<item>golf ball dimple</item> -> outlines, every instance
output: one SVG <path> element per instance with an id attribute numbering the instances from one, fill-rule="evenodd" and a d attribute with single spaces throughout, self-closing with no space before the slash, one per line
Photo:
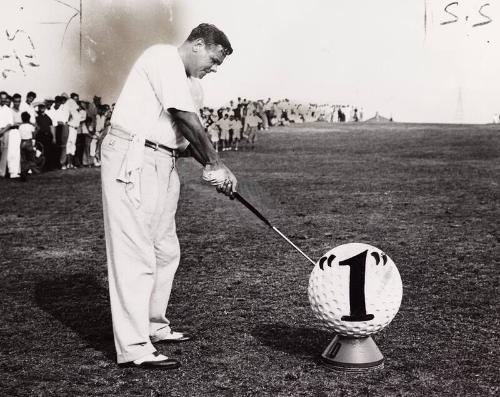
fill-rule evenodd
<path id="1" fill-rule="evenodd" d="M 310 276 L 308 294 L 311 307 L 316 317 L 324 322 L 327 327 L 344 336 L 361 337 L 367 336 L 378 332 L 387 326 L 398 312 L 403 294 L 401 277 L 397 268 L 393 261 L 381 250 L 368 244 L 356 243 L 351 243 L 336 247 L 325 254 L 316 264 Z"/>

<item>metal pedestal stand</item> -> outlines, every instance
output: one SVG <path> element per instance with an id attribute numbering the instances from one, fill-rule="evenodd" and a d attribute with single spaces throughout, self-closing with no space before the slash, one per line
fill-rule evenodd
<path id="1" fill-rule="evenodd" d="M 361 372 L 371 370 L 381 369 L 384 365 L 384 358 L 382 354 L 372 338 L 368 337 L 356 338 L 336 335 L 322 354 L 322 363 L 330 369 L 335 370 L 349 372 Z"/>

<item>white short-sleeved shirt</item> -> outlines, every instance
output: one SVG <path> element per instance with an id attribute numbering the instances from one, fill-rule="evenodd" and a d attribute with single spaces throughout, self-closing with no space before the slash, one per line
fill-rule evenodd
<path id="1" fill-rule="evenodd" d="M 197 79 L 187 77 L 184 65 L 176 47 L 175 46 L 158 44 L 147 49 L 138 59 L 131 70 L 115 106 L 111 121 L 112 126 L 125 130 L 174 149 L 184 150 L 189 144 L 178 128 L 168 109 L 173 108 L 178 110 L 196 113 L 199 117 L 199 110 L 202 106 L 203 95 L 200 84 Z"/>
<path id="2" fill-rule="evenodd" d="M 82 109 L 78 111 L 79 117 L 79 119 L 80 123 L 86 120 L 87 118 L 87 111 L 86 111 L 83 109 Z"/>
<path id="3" fill-rule="evenodd" d="M 20 113 L 27 112 L 30 114 L 31 120 L 32 121 L 34 121 L 36 117 L 36 112 L 34 107 L 25 102 L 22 102 L 20 105 Z"/>
<path id="4" fill-rule="evenodd" d="M 257 127 L 258 125 L 261 121 L 260 117 L 252 115 L 251 115 L 246 118 L 246 124 L 250 127 Z"/>
<path id="5" fill-rule="evenodd" d="M 68 125 L 74 128 L 78 128 L 80 126 L 81 116 L 79 110 L 79 106 L 75 100 L 71 98 L 70 97 L 62 107 L 65 108 L 69 115 L 68 122 L 67 120 Z"/>
<path id="6" fill-rule="evenodd" d="M 228 117 L 227 119 L 223 118 L 218 121 L 217 124 L 221 129 L 223 131 L 229 131 L 230 127 L 231 129 L 232 122 L 231 122 Z"/>
<path id="7" fill-rule="evenodd" d="M 233 119 L 231 128 L 236 131 L 240 131 L 242 128 L 242 124 L 240 120 L 234 120 Z"/>
<path id="8" fill-rule="evenodd" d="M 6 106 L 0 106 L 0 128 L 3 128 L 8 125 L 14 124 L 14 121 L 12 109 Z"/>
<path id="9" fill-rule="evenodd" d="M 23 112 L 22 110 L 18 110 L 18 111 L 11 107 L 14 121 L 14 123 L 22 123 L 22 119 L 21 115 Z"/>
<path id="10" fill-rule="evenodd" d="M 96 117 L 96 125 L 95 129 L 97 133 L 100 133 L 103 129 L 104 131 L 105 125 L 106 117 L 98 114 Z"/>
<path id="11" fill-rule="evenodd" d="M 69 118 L 70 115 L 68 110 L 64 105 L 60 105 L 58 109 L 55 109 L 53 106 L 48 113 L 48 114 L 51 119 L 53 123 L 53 126 L 57 126 L 59 122 L 66 123 L 68 122 Z"/>
<path id="12" fill-rule="evenodd" d="M 214 123 L 210 125 L 207 130 L 213 142 L 214 141 L 216 137 L 218 141 L 219 135 L 219 131 L 215 123 Z"/>
<path id="13" fill-rule="evenodd" d="M 19 126 L 19 132 L 22 140 L 31 139 L 33 139 L 33 134 L 35 130 L 35 128 L 32 124 L 26 123 L 24 123 Z"/>

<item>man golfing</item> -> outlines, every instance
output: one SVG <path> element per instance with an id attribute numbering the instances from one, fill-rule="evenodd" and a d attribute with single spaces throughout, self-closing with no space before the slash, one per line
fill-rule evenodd
<path id="1" fill-rule="evenodd" d="M 225 34 L 211 24 L 201 24 L 192 31 L 186 41 L 178 47 L 167 45 L 155 45 L 149 48 L 137 59 L 128 76 L 116 104 L 111 121 L 111 127 L 101 144 L 103 205 L 109 287 L 114 337 L 118 363 L 122 366 L 161 369 L 171 369 L 180 367 L 179 362 L 158 352 L 153 343 L 188 341 L 192 336 L 185 332 L 172 330 L 166 312 L 174 276 L 180 260 L 180 249 L 176 234 L 175 217 L 180 187 L 176 166 L 178 153 L 189 154 L 204 166 L 202 178 L 216 187 L 218 191 L 232 197 L 237 187 L 237 180 L 231 171 L 222 163 L 205 132 L 198 116 L 202 94 L 198 80 L 216 69 L 233 50 Z"/>

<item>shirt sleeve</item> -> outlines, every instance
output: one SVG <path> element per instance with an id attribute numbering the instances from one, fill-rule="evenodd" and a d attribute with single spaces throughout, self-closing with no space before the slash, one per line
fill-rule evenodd
<path id="1" fill-rule="evenodd" d="M 142 60 L 139 66 L 146 75 L 151 84 L 152 88 L 165 111 L 172 109 L 196 113 L 197 111 L 194 101 L 191 94 L 189 82 L 183 64 L 176 47 L 158 45 L 152 47 L 146 51 Z"/>

